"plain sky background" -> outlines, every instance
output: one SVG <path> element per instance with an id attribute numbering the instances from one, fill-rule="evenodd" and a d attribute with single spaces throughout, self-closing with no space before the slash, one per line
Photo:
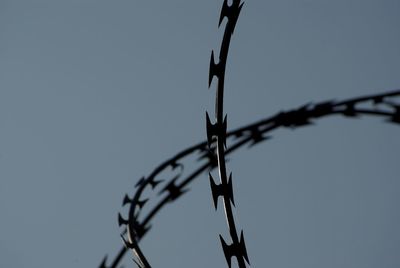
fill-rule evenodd
<path id="1" fill-rule="evenodd" d="M 217 26 L 222 1 L 154 0 L 145 1 L 77 0 L 0 0 L 0 267 L 10 268 L 77 267 L 97 267 L 106 253 L 115 256 L 121 245 L 117 217 L 124 194 L 134 190 L 133 185 L 141 176 L 149 174 L 155 166 L 182 149 L 205 139 L 205 110 L 213 113 L 214 89 L 207 90 L 208 68 L 211 50 L 219 48 L 222 32 Z M 233 172 L 239 229 L 243 229 L 252 267 L 296 268 L 367 267 L 400 268 L 400 183 L 399 172 L 400 127 L 375 118 L 356 120 L 336 118 L 322 120 L 313 126 L 292 131 L 287 129 L 274 133 L 273 139 L 249 150 L 241 150 L 231 157 L 227 168 Z M 269 0 L 257 1 L 247 0 L 243 9 L 232 40 L 227 70 L 225 110 L 228 114 L 228 128 L 232 129 L 287 109 L 294 108 L 311 101 L 342 99 L 365 94 L 375 94 L 400 88 L 400 0 Z M 226 267 L 218 236 L 227 232 L 222 210 L 214 211 L 207 176 L 203 175 L 193 185 L 193 190 L 160 213 L 153 222 L 153 228 L 143 241 L 143 248 L 154 267 Z M 125 258 L 126 267 L 135 267 L 130 258 Z"/>

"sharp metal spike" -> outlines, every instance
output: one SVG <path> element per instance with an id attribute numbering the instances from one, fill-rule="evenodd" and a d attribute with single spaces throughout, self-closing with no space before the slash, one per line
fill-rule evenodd
<path id="1" fill-rule="evenodd" d="M 106 264 L 107 260 L 107 256 L 108 258 L 107 254 L 102 261 L 99 267 L 100 268 L 107 268 Z"/>
<path id="2" fill-rule="evenodd" d="M 384 98 L 384 96 L 380 95 L 382 96 L 377 96 L 374 98 L 373 99 L 373 103 L 375 104 L 379 104 L 383 102 Z"/>
<path id="3" fill-rule="evenodd" d="M 242 229 L 239 243 L 240 245 L 240 249 L 243 257 L 244 257 L 248 264 L 250 264 L 248 256 L 246 247 L 244 239 L 243 231 Z"/>
<path id="4" fill-rule="evenodd" d="M 119 226 L 120 226 L 128 224 L 128 220 L 126 220 L 122 217 L 120 213 L 118 213 L 118 222 Z"/>
<path id="5" fill-rule="evenodd" d="M 149 180 L 149 183 L 151 186 L 153 190 L 159 183 L 163 182 L 163 180 L 157 180 L 159 181 L 154 180 L 154 178 L 151 180 Z"/>
<path id="6" fill-rule="evenodd" d="M 218 200 L 219 195 L 220 197 L 220 193 L 221 191 L 219 187 L 221 185 L 216 185 L 212 176 L 210 172 L 209 174 L 209 177 L 211 189 L 213 199 L 215 208 L 217 211 Z"/>
<path id="7" fill-rule="evenodd" d="M 207 112 L 206 113 L 206 122 L 207 136 L 207 140 L 209 148 L 210 148 L 213 142 L 213 137 L 221 138 L 224 144 L 224 145 L 226 149 L 226 142 L 227 122 L 227 116 L 226 114 L 222 123 L 217 122 L 214 124 L 212 124 L 209 116 Z"/>
<path id="8" fill-rule="evenodd" d="M 252 143 L 248 146 L 251 147 L 257 144 L 270 138 L 271 137 L 265 136 L 257 127 L 255 128 L 250 130 L 250 133 L 249 138 L 253 139 L 252 140 Z"/>
<path id="9" fill-rule="evenodd" d="M 135 187 L 138 187 L 142 185 L 145 181 L 145 177 L 142 177 L 135 185 Z"/>
<path id="10" fill-rule="evenodd" d="M 127 204 L 132 202 L 132 201 L 127 194 L 126 194 L 123 200 L 122 205 L 123 206 L 125 206 Z"/>
<path id="11" fill-rule="evenodd" d="M 224 240 L 220 234 L 219 236 L 222 246 L 224 254 L 225 257 L 228 264 L 229 268 L 231 268 L 231 259 L 234 254 L 234 252 L 232 252 L 232 248 L 229 246 L 227 244 Z"/>
<path id="12" fill-rule="evenodd" d="M 223 249 L 225 257 L 227 261 L 229 267 L 231 267 L 231 260 L 234 255 L 237 259 L 244 258 L 247 263 L 250 264 L 249 259 L 247 253 L 247 251 L 244 240 L 243 231 L 241 233 L 240 239 L 238 244 L 233 243 L 229 245 L 225 242 L 221 235 L 219 235 L 220 239 Z"/>
<path id="13" fill-rule="evenodd" d="M 214 203 L 215 209 L 217 209 L 218 197 L 220 196 L 224 196 L 228 198 L 232 203 L 235 207 L 233 193 L 232 178 L 232 174 L 230 174 L 227 185 L 220 184 L 216 184 L 213 177 L 212 177 L 211 173 L 209 173 L 209 177 L 212 194 L 213 199 Z"/>
<path id="14" fill-rule="evenodd" d="M 174 170 L 179 167 L 179 169 L 180 167 L 182 171 L 184 169 L 184 165 L 180 163 L 174 162 L 172 163 L 171 164 L 172 170 Z"/>
<path id="15" fill-rule="evenodd" d="M 317 117 L 320 117 L 328 114 L 332 112 L 333 108 L 333 102 L 331 101 L 327 101 L 329 102 L 324 102 L 314 106 L 313 110 L 313 114 Z"/>
<path id="16" fill-rule="evenodd" d="M 215 77 L 220 78 L 221 74 L 221 70 L 220 63 L 216 64 L 215 62 L 214 55 L 214 51 L 212 51 L 211 56 L 209 70 L 209 87 L 210 87 L 214 76 L 217 76 Z"/>
<path id="17" fill-rule="evenodd" d="M 165 192 L 169 192 L 170 199 L 173 200 L 177 199 L 177 198 L 188 191 L 188 189 L 183 189 L 175 184 L 176 181 L 179 177 L 179 175 L 178 175 L 169 182 L 159 193 L 160 194 L 164 193 Z"/>
<path id="18" fill-rule="evenodd" d="M 353 117 L 357 115 L 355 109 L 355 104 L 354 102 L 350 102 L 346 104 L 346 108 L 344 112 L 343 113 L 344 115 L 349 117 Z"/>
<path id="19" fill-rule="evenodd" d="M 224 2 L 221 10 L 219 22 L 218 27 L 220 26 L 224 18 L 226 17 L 231 25 L 230 24 L 231 30 L 231 34 L 233 34 L 238 19 L 242 8 L 244 3 L 240 3 L 240 1 L 236 1 L 230 6 L 228 5 L 227 0 L 224 0 Z"/>
<path id="20" fill-rule="evenodd" d="M 279 125 L 280 125 L 293 128 L 294 127 L 302 126 L 312 124 L 309 120 L 310 115 L 310 111 L 308 109 L 308 104 L 300 108 L 299 109 L 286 112 L 282 112 L 277 115 L 275 122 Z"/>
<path id="21" fill-rule="evenodd" d="M 220 16 L 218 27 L 220 26 L 222 22 L 225 17 L 229 17 L 228 16 L 230 10 L 230 7 L 228 5 L 227 0 L 224 0 L 223 7 L 222 5 Z"/>
<path id="22" fill-rule="evenodd" d="M 138 201 L 137 202 L 136 204 L 141 210 L 145 204 L 146 204 L 149 199 L 146 199 Z"/>

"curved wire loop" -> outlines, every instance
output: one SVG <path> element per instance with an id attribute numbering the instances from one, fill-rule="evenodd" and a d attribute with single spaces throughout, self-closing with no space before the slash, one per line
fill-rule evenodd
<path id="1" fill-rule="evenodd" d="M 141 178 L 136 184 L 136 191 L 131 199 L 127 194 L 123 200 L 123 206 L 129 206 L 128 219 L 123 218 L 119 213 L 118 220 L 119 225 L 124 227 L 123 237 L 125 244 L 111 262 L 111 264 L 107 265 L 108 259 L 106 255 L 99 268 L 119 268 L 125 254 L 129 249 L 133 252 L 134 260 L 139 267 L 151 267 L 139 245 L 140 240 L 146 235 L 150 228 L 151 221 L 165 205 L 175 202 L 189 190 L 188 185 L 206 171 L 210 171 L 218 166 L 216 151 L 216 139 L 211 139 L 192 146 L 178 153 L 158 166 L 146 177 Z M 392 92 L 350 99 L 338 102 L 332 101 L 327 101 L 314 104 L 307 104 L 292 110 L 279 112 L 275 115 L 226 133 L 227 146 L 224 154 L 229 155 L 247 145 L 249 149 L 271 137 L 266 135 L 279 128 L 285 128 L 296 129 L 300 127 L 313 125 L 316 120 L 335 115 L 355 119 L 367 116 L 376 116 L 382 118 L 389 123 L 400 124 L 400 89 Z M 196 157 L 198 165 L 185 176 L 183 176 L 184 160 L 192 158 Z M 148 207 L 152 199 L 144 193 L 156 193 L 155 197 L 160 197 L 152 207 Z M 169 179 L 163 178 L 163 172 L 172 170 L 178 174 Z M 213 189 L 214 204 L 217 208 L 216 194 Z M 232 253 L 225 250 L 225 256 Z M 233 249 L 228 247 L 228 251 Z"/>

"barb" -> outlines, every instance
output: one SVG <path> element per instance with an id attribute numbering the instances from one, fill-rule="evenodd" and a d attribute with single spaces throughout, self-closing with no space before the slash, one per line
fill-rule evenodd
<path id="1" fill-rule="evenodd" d="M 155 168 L 153 172 L 146 179 L 142 177 L 136 185 L 137 189 L 132 199 L 125 196 L 122 204 L 129 206 L 128 221 L 119 214 L 119 223 L 127 230 L 128 241 L 140 267 L 151 267 L 140 249 L 139 242 L 149 230 L 151 221 L 164 206 L 178 200 L 181 195 L 174 198 L 170 190 L 164 191 L 163 196 L 149 211 L 146 215 L 142 215 L 143 208 L 147 206 L 149 202 L 143 202 L 150 197 L 144 195 L 146 188 L 152 193 L 156 193 L 172 183 L 179 192 L 185 192 L 189 190 L 187 186 L 202 173 L 216 167 L 215 158 L 215 140 L 211 144 L 211 149 L 208 148 L 208 140 L 190 147 L 182 151 Z M 400 89 L 388 93 L 373 95 L 337 102 L 332 101 L 303 105 L 296 109 L 281 112 L 271 117 L 250 124 L 227 133 L 226 138 L 228 142 L 225 154 L 229 155 L 247 145 L 249 149 L 268 139 L 267 134 L 279 128 L 285 128 L 296 129 L 300 127 L 314 125 L 316 120 L 336 115 L 351 119 L 375 116 L 383 118 L 388 123 L 400 124 L 400 100 L 395 100 L 400 97 Z M 170 169 L 183 171 L 183 163 L 185 159 L 197 155 L 197 162 L 201 164 L 192 172 L 182 179 L 181 172 L 178 178 L 174 177 L 168 180 L 161 180 L 162 172 Z M 229 257 L 239 255 L 247 258 L 247 252 L 243 250 L 244 239 L 239 239 L 239 245 L 234 247 L 226 246 L 222 242 L 225 255 Z M 118 268 L 128 248 L 122 247 L 109 266 L 106 265 L 108 260 L 106 255 L 99 267 L 104 268 Z M 143 266 L 146 262 L 149 266 Z"/>

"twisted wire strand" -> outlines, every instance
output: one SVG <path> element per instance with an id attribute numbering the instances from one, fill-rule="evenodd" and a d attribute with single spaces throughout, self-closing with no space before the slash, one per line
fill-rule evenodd
<path id="1" fill-rule="evenodd" d="M 206 171 L 217 167 L 215 148 L 216 139 L 212 139 L 210 149 L 207 141 L 201 142 L 182 151 L 158 166 L 153 171 L 147 178 L 141 178 L 136 185 L 137 189 L 132 199 L 127 194 L 123 200 L 123 206 L 129 206 L 128 221 L 119 214 L 118 219 L 119 225 L 125 228 L 128 239 L 108 267 L 108 260 L 107 255 L 100 264 L 99 268 L 119 268 L 126 252 L 131 249 L 135 257 L 135 261 L 139 267 L 151 267 L 139 245 L 140 240 L 146 235 L 150 228 L 150 222 L 164 206 L 177 200 L 189 190 L 188 185 Z M 375 116 L 383 118 L 390 123 L 400 124 L 400 99 L 400 89 L 387 93 L 360 97 L 337 102 L 333 101 L 327 101 L 314 104 L 307 104 L 292 110 L 279 112 L 275 115 L 226 133 L 226 137 L 229 141 L 225 154 L 229 155 L 245 145 L 251 148 L 270 138 L 266 134 L 281 128 L 287 128 L 296 129 L 303 126 L 313 125 L 315 120 L 325 118 L 334 115 L 352 119 Z M 166 194 L 148 211 L 147 215 L 142 215 L 143 208 L 148 204 L 149 198 L 144 196 L 145 189 L 155 192 Z M 199 164 L 188 176 L 182 177 L 184 166 L 181 162 L 192 156 L 196 156 Z M 180 169 L 177 176 L 167 180 L 159 178 L 163 171 Z"/>

